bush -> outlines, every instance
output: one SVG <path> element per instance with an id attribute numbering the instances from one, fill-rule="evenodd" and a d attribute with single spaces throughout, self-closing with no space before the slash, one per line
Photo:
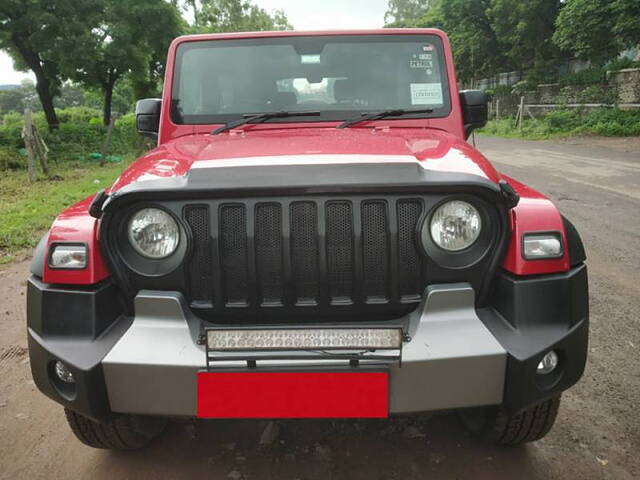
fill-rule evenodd
<path id="1" fill-rule="evenodd" d="M 490 121 L 482 131 L 484 134 L 508 137 L 519 137 L 535 139 L 582 134 L 593 134 L 607 136 L 640 136 L 640 110 L 625 111 L 614 108 L 601 108 L 585 114 L 576 109 L 566 109 L 551 111 L 542 118 L 533 120 L 525 119 L 521 129 L 517 127 L 513 118 L 506 118 Z"/>
<path id="2" fill-rule="evenodd" d="M 633 136 L 640 135 L 640 111 L 636 110 L 625 111 L 612 108 L 595 110 L 588 114 L 584 121 L 584 128 L 595 134 L 606 136 Z"/>
<path id="3" fill-rule="evenodd" d="M 625 57 L 610 62 L 603 67 L 603 70 L 608 71 L 613 71 L 631 68 L 635 68 L 640 67 L 640 61 L 635 61 L 629 58 Z"/>
<path id="4" fill-rule="evenodd" d="M 592 67 L 578 72 L 565 74 L 560 77 L 559 81 L 560 87 L 596 84 L 600 84 L 606 82 L 606 73 L 605 69 Z"/>
<path id="5" fill-rule="evenodd" d="M 508 85 L 497 85 L 493 90 L 494 95 L 498 96 L 511 95 L 512 91 L 512 87 Z"/>
<path id="6" fill-rule="evenodd" d="M 49 149 L 49 159 L 54 162 L 72 160 L 79 161 L 92 161 L 87 158 L 90 153 L 100 151 L 106 134 L 106 129 L 102 124 L 100 111 L 86 107 L 72 107 L 57 110 L 60 127 L 52 132 L 48 131 L 46 121 L 42 112 L 33 113 L 33 119 Z M 23 115 L 12 112 L 4 115 L 0 124 L 0 144 L 3 148 L 0 152 L 0 170 L 12 168 L 23 168 L 25 163 L 18 150 L 25 147 L 21 135 L 24 121 Z M 122 155 L 131 152 L 139 151 L 144 144 L 140 140 L 135 130 L 135 116 L 131 114 L 116 120 L 109 154 Z"/>
<path id="7" fill-rule="evenodd" d="M 513 85 L 511 88 L 511 94 L 521 95 L 527 92 L 534 91 L 537 87 L 536 83 L 529 80 L 521 80 Z"/>
<path id="8" fill-rule="evenodd" d="M 580 125 L 581 119 L 579 113 L 575 110 L 555 110 L 545 115 L 544 122 L 549 126 L 551 130 L 561 131 L 562 130 L 572 130 L 576 128 Z"/>

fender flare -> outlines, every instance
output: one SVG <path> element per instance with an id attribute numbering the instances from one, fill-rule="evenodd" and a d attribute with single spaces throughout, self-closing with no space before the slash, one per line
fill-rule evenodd
<path id="1" fill-rule="evenodd" d="M 46 260 L 49 234 L 48 230 L 42 237 L 35 248 L 33 254 L 30 270 L 32 274 L 41 279 L 43 278 L 44 270 L 44 264 Z"/>
<path id="2" fill-rule="evenodd" d="M 586 260 L 586 254 L 583 242 L 577 230 L 571 221 L 570 221 L 562 214 L 562 219 L 564 224 L 569 258 L 570 267 L 574 267 L 582 263 Z"/>

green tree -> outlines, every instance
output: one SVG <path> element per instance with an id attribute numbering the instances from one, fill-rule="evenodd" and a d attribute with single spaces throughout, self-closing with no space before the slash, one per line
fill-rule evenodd
<path id="1" fill-rule="evenodd" d="M 74 39 L 75 48 L 70 48 L 61 67 L 71 78 L 90 88 L 100 89 L 103 96 L 103 122 L 107 126 L 111 119 L 112 100 L 116 83 L 131 72 L 136 72 L 139 78 L 150 76 L 159 68 L 157 64 L 164 63 L 163 59 L 168 45 L 173 38 L 180 34 L 182 23 L 179 13 L 175 6 L 162 0 L 137 0 L 133 2 L 126 0 L 101 0 L 101 7 L 85 20 L 93 27 L 82 36 Z"/>
<path id="2" fill-rule="evenodd" d="M 293 28 L 289 23 L 285 13 L 281 9 L 270 13 L 247 0 L 186 0 L 185 5 L 186 9 L 192 13 L 194 19 L 193 30 L 198 33 L 277 30 L 287 30 Z"/>
<path id="3" fill-rule="evenodd" d="M 597 65 L 602 65 L 619 53 L 622 48 L 619 36 L 613 34 L 616 24 L 615 3 L 610 0 L 567 0 L 562 8 L 556 21 L 556 30 L 552 40 L 562 49 L 572 53 L 582 59 L 589 60 Z"/>
<path id="4" fill-rule="evenodd" d="M 24 94 L 20 86 L 15 88 L 11 88 L 5 89 L 0 90 L 0 116 L 5 113 L 10 112 L 20 112 L 24 110 Z"/>
<path id="5" fill-rule="evenodd" d="M 555 43 L 564 50 L 572 53 L 582 59 L 589 60 L 596 65 L 600 66 L 614 58 L 623 50 L 640 44 L 640 2 L 636 0 L 566 0 L 556 21 L 556 31 L 553 38 Z"/>
<path id="6" fill-rule="evenodd" d="M 389 0 L 384 19 L 387 27 L 416 27 L 419 19 L 425 15 L 430 7 L 435 3 L 434 0 Z"/>
<path id="7" fill-rule="evenodd" d="M 1 0 L 0 5 L 0 49 L 6 50 L 13 59 L 16 68 L 23 71 L 32 70 L 36 78 L 36 89 L 50 130 L 58 127 L 58 119 L 54 108 L 53 99 L 58 93 L 64 77 L 60 70 L 61 57 L 65 52 L 64 45 L 87 29 L 84 18 L 95 6 L 94 0 L 78 2 L 73 0 Z"/>
<path id="8" fill-rule="evenodd" d="M 616 23 L 614 29 L 614 33 L 618 36 L 619 40 L 624 48 L 628 48 L 635 47 L 640 45 L 640 1 L 636 0 L 614 0 L 614 13 L 616 17 Z"/>
<path id="9" fill-rule="evenodd" d="M 556 69 L 560 55 L 559 50 L 552 40 L 555 28 L 555 22 L 561 6 L 561 0 L 528 0 L 524 2 L 520 0 L 492 0 L 487 13 L 498 42 L 498 47 L 503 52 L 509 67 L 515 69 L 521 73 L 528 72 L 529 77 L 544 78 Z"/>
<path id="10" fill-rule="evenodd" d="M 447 32 L 451 43 L 459 79 L 465 82 L 483 76 L 493 75 L 506 60 L 499 47 L 497 36 L 488 13 L 492 0 L 432 0 L 427 10 L 420 18 L 413 22 L 414 26 L 439 28 Z"/>

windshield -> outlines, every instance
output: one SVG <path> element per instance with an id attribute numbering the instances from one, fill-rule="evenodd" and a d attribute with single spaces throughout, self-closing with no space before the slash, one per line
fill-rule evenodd
<path id="1" fill-rule="evenodd" d="M 326 36 L 284 37 L 186 42 L 178 46 L 172 93 L 171 119 L 178 124 L 197 124 L 224 123 L 248 114 L 283 111 L 320 111 L 320 116 L 283 119 L 277 121 L 311 121 L 344 120 L 358 114 L 390 109 L 434 109 L 431 113 L 414 114 L 407 117 L 444 117 L 450 112 L 449 91 L 441 41 L 438 37 L 429 35 L 390 35 L 352 36 Z"/>

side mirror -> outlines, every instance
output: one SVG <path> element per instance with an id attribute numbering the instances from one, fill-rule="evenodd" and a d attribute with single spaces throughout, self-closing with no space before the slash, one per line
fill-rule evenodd
<path id="1" fill-rule="evenodd" d="M 488 118 L 488 109 L 487 105 L 488 101 L 485 93 L 479 90 L 462 90 L 460 95 L 465 133 L 465 138 L 468 138 L 473 130 L 484 127 L 486 125 Z"/>
<path id="2" fill-rule="evenodd" d="M 152 98 L 149 99 L 142 99 L 137 102 L 135 111 L 136 115 L 136 125 L 137 131 L 140 135 L 149 137 L 154 139 L 158 137 L 159 125 L 162 99 Z"/>

